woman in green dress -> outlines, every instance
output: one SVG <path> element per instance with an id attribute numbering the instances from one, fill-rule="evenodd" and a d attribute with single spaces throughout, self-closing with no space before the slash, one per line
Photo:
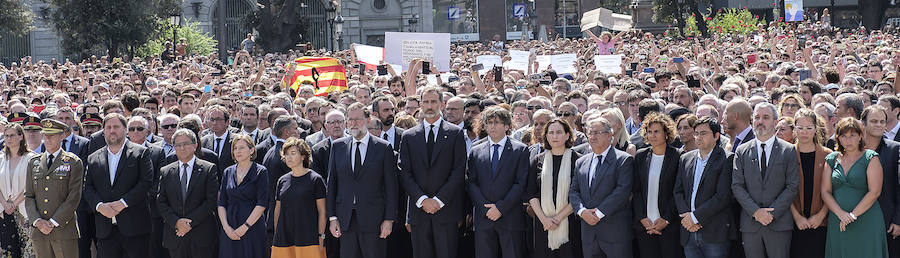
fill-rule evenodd
<path id="1" fill-rule="evenodd" d="M 822 199 L 830 211 L 828 219 L 826 247 L 826 258 L 836 257 L 865 257 L 869 258 L 888 257 L 887 243 L 882 211 L 877 201 L 882 187 L 882 170 L 878 156 L 875 151 L 864 149 L 862 138 L 863 131 L 860 122 L 853 118 L 844 118 L 838 122 L 835 129 L 837 137 L 837 151 L 826 156 L 825 160 L 831 170 L 831 177 L 823 177 L 822 188 Z"/>

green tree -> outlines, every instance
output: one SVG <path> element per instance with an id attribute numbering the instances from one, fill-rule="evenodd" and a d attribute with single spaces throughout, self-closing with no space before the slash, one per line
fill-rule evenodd
<path id="1" fill-rule="evenodd" d="M 256 43 L 267 52 L 283 52 L 294 47 L 302 39 L 302 35 L 306 33 L 307 24 L 304 23 L 299 14 L 301 8 L 306 8 L 304 1 L 298 0 L 257 0 L 260 7 L 257 11 L 249 13 L 244 22 L 250 27 L 256 29 L 259 33 Z"/>
<path id="2" fill-rule="evenodd" d="M 653 9 L 654 13 L 653 17 L 653 21 L 657 23 L 666 23 L 671 24 L 676 23 L 679 29 L 679 33 L 684 37 L 684 29 L 686 25 L 685 21 L 690 17 L 704 17 L 697 7 L 700 4 L 705 5 L 709 5 L 709 0 L 653 0 Z M 708 37 L 707 28 L 707 21 L 700 19 L 695 23 L 703 37 Z"/>
<path id="3" fill-rule="evenodd" d="M 85 58 L 95 51 L 108 51 L 109 56 L 118 57 L 122 52 L 133 54 L 134 50 L 157 36 L 168 25 L 158 21 L 168 18 L 180 8 L 181 0 L 48 0 L 51 4 L 53 10 L 53 24 L 62 41 L 62 47 L 67 54 L 73 54 Z"/>
<path id="4" fill-rule="evenodd" d="M 20 36 L 29 33 L 33 28 L 32 24 L 33 22 L 33 12 L 24 4 L 23 0 L 0 0 L 0 31 L 8 32 L 8 34 Z M 0 33 L 0 37 L 4 36 Z"/>
<path id="5" fill-rule="evenodd" d="M 216 47 L 218 43 L 213 36 L 200 30 L 197 22 L 188 22 L 188 24 L 176 28 L 175 36 L 186 39 L 187 44 L 186 53 L 189 55 L 193 54 L 202 55 L 208 55 L 217 50 Z M 158 34 L 156 38 L 152 39 L 140 47 L 135 51 L 134 55 L 138 57 L 155 56 L 159 56 L 164 49 L 166 42 L 172 41 L 173 31 L 173 26 L 165 26 L 165 30 Z M 167 21 L 161 19 L 160 23 L 166 23 Z"/>

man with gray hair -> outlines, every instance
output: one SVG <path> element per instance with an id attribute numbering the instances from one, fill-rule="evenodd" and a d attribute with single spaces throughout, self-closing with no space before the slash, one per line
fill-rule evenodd
<path id="1" fill-rule="evenodd" d="M 816 104 L 813 110 L 815 114 L 819 116 L 825 120 L 826 135 L 828 139 L 825 144 L 825 148 L 833 149 L 836 145 L 834 134 L 835 125 L 839 119 L 836 115 L 835 110 L 837 109 L 829 103 L 825 102 L 820 103 Z"/>
<path id="2" fill-rule="evenodd" d="M 847 92 L 837 96 L 836 101 L 836 107 L 835 114 L 839 120 L 845 117 L 853 117 L 858 120 L 859 120 L 864 107 L 863 98 L 859 94 Z"/>
<path id="3" fill-rule="evenodd" d="M 756 105 L 753 114 L 753 128 L 756 138 L 737 147 L 734 157 L 734 171 L 732 177 L 732 190 L 735 198 L 742 208 L 740 214 L 740 230 L 746 258 L 790 258 L 790 244 L 794 225 L 791 206 L 798 190 L 799 178 L 797 174 L 799 169 L 798 154 L 793 144 L 775 137 L 775 126 L 778 119 L 777 108 L 771 103 L 764 102 Z"/>
<path id="4" fill-rule="evenodd" d="M 127 137 L 132 143 L 146 147 L 146 151 L 151 160 L 153 176 L 153 182 L 148 193 L 148 197 L 150 201 L 151 223 L 150 247 L 151 257 L 164 257 L 165 255 L 162 243 L 163 221 L 156 201 L 158 195 L 160 172 L 161 168 L 166 165 L 164 150 L 160 147 L 147 141 L 147 138 L 150 133 L 148 120 L 141 116 L 133 116 L 128 120 L 127 127 Z"/>
<path id="5" fill-rule="evenodd" d="M 585 128 L 588 134 L 588 143 L 591 147 L 591 152 L 584 155 L 576 161 L 569 193 L 569 199 L 575 214 L 582 218 L 581 222 L 582 244 L 585 257 L 603 257 L 632 257 L 631 206 L 630 198 L 633 178 L 632 167 L 633 159 L 631 155 L 612 147 L 613 137 L 611 124 L 607 119 L 600 117 L 588 121 Z"/>

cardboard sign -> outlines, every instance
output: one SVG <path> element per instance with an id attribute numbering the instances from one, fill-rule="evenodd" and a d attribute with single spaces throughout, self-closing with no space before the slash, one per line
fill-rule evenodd
<path id="1" fill-rule="evenodd" d="M 416 58 L 431 62 L 441 71 L 445 72 L 450 70 L 450 33 L 423 33 L 401 32 L 385 32 L 385 62 L 393 64 L 400 64 L 404 70 L 407 70 L 411 60 Z"/>

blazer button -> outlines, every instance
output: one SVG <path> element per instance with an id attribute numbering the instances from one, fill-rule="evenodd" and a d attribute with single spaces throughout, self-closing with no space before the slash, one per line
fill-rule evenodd
<path id="1" fill-rule="evenodd" d="M 48 180 L 51 178 L 48 176 L 47 176 L 44 178 Z"/>
<path id="2" fill-rule="evenodd" d="M 47 203 L 48 201 L 48 199 L 44 199 L 44 202 Z"/>
<path id="3" fill-rule="evenodd" d="M 43 214 L 48 214 L 48 212 L 47 211 L 43 211 Z"/>
<path id="4" fill-rule="evenodd" d="M 49 188 L 47 187 L 44 188 L 45 191 L 49 191 Z"/>

